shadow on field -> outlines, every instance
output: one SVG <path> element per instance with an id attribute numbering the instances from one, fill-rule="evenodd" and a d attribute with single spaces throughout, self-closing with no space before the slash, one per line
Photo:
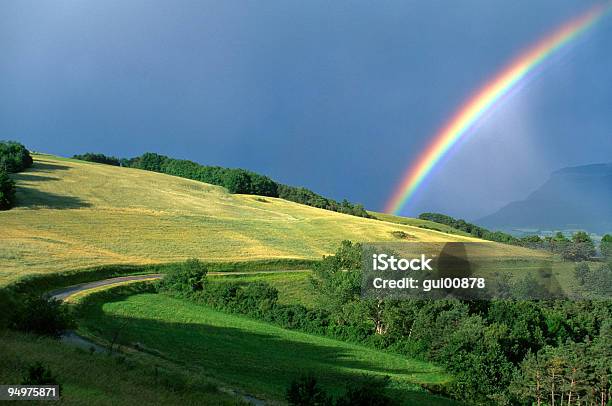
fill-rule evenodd
<path id="1" fill-rule="evenodd" d="M 16 202 L 15 207 L 19 207 L 33 209 L 73 209 L 89 207 L 92 205 L 91 204 L 77 197 L 69 196 L 65 196 L 43 191 L 28 187 L 19 186 L 17 189 Z"/>
<path id="2" fill-rule="evenodd" d="M 48 172 L 58 170 L 67 170 L 71 169 L 71 167 L 64 165 L 54 164 L 43 162 L 38 161 L 34 161 L 33 165 L 28 169 L 28 172 Z"/>
<path id="3" fill-rule="evenodd" d="M 267 324 L 243 317 L 244 325 L 225 327 L 194 323 L 182 323 L 104 314 L 102 305 L 121 301 L 125 297 L 111 298 L 106 297 L 103 304 L 98 302 L 88 303 L 82 310 L 81 325 L 91 332 L 119 345 L 136 348 L 208 374 L 212 374 L 229 383 L 241 386 L 247 390 L 283 397 L 288 386 L 294 379 L 309 373 L 315 375 L 323 387 L 333 393 L 340 393 L 350 384 L 364 375 L 409 375 L 412 381 L 436 383 L 436 371 L 426 366 L 423 370 L 407 364 L 414 361 L 406 360 L 407 367 L 397 368 L 386 367 L 381 359 L 375 363 L 367 360 L 368 353 L 362 360 L 354 359 L 355 353 L 340 347 L 311 342 L 296 341 L 283 337 L 289 331 L 269 324 L 270 334 L 250 331 L 248 326 L 252 323 Z M 412 388 L 417 389 L 417 384 L 406 381 L 406 389 L 394 388 L 402 397 L 416 395 Z M 301 340 L 308 340 L 307 335 L 297 332 L 289 332 Z M 422 392 L 419 396 L 429 396 Z M 228 323 L 237 323 L 234 319 Z"/>
<path id="4" fill-rule="evenodd" d="M 20 173 L 12 175 L 13 179 L 19 182 L 20 181 L 30 182 L 47 181 L 57 181 L 60 179 L 59 178 L 41 175 L 33 175 L 25 173 Z"/>

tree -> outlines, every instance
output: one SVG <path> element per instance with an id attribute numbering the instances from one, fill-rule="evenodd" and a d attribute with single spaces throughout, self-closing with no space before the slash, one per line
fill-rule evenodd
<path id="1" fill-rule="evenodd" d="M 224 182 L 224 186 L 227 188 L 230 193 L 237 194 L 249 194 L 251 187 L 250 177 L 243 171 L 235 170 L 230 172 Z"/>
<path id="2" fill-rule="evenodd" d="M 576 278 L 581 285 L 584 285 L 588 277 L 590 270 L 589 266 L 587 262 L 580 262 L 575 265 L 575 274 Z"/>
<path id="3" fill-rule="evenodd" d="M 179 264 L 167 273 L 159 283 L 159 287 L 162 291 L 166 291 L 179 294 L 180 295 L 187 295 L 202 291 L 205 285 L 207 272 L 208 272 L 206 265 L 196 259 L 190 259 L 181 264 Z"/>
<path id="4" fill-rule="evenodd" d="M 33 160 L 28 150 L 20 143 L 12 141 L 0 141 L 0 169 L 10 173 L 14 173 L 22 171 L 32 165 Z"/>
<path id="5" fill-rule="evenodd" d="M 563 259 L 571 261 L 585 261 L 594 256 L 596 252 L 594 243 L 587 233 L 580 231 L 573 234 L 571 241 L 567 240 L 562 242 L 559 247 L 559 251 Z"/>
<path id="6" fill-rule="evenodd" d="M 612 260 L 612 235 L 608 234 L 607 234 L 602 237 L 602 238 L 600 246 L 600 249 L 602 256 L 609 260 Z"/>
<path id="7" fill-rule="evenodd" d="M 158 172 L 163 172 L 163 167 L 168 159 L 168 157 L 154 153 L 144 153 L 143 155 L 133 160 L 133 167 L 146 170 Z"/>
<path id="8" fill-rule="evenodd" d="M 361 270 L 362 262 L 362 248 L 360 244 L 355 244 L 350 241 L 343 241 L 340 247 L 334 256 L 325 256 L 320 263 L 315 264 L 313 271 L 312 282 L 315 289 L 321 296 L 324 302 L 324 306 L 330 309 L 338 310 L 337 308 L 351 301 L 359 299 L 361 291 L 362 274 Z"/>
<path id="9" fill-rule="evenodd" d="M 15 198 L 15 184 L 13 180 L 9 177 L 6 171 L 0 169 L 0 210 L 8 210 L 13 206 Z"/>
<path id="10" fill-rule="evenodd" d="M 542 238 L 540 236 L 536 235 L 530 235 L 532 236 L 527 236 L 520 238 L 521 245 L 529 247 L 533 247 L 536 248 L 540 247 L 543 242 Z"/>
<path id="11" fill-rule="evenodd" d="M 74 320 L 66 307 L 58 300 L 45 298 L 34 295 L 26 297 L 16 304 L 10 324 L 11 329 L 34 334 L 58 338 L 67 330 L 74 326 Z"/>
<path id="12" fill-rule="evenodd" d="M 587 277 L 585 279 L 585 287 L 592 293 L 602 298 L 609 298 L 612 294 L 612 264 L 601 264 L 600 266 L 588 273 Z"/>

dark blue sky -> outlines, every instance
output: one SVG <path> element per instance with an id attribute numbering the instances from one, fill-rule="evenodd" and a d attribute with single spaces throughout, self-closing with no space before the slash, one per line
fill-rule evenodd
<path id="1" fill-rule="evenodd" d="M 404 170 L 466 96 L 532 42 L 594 3 L 583 0 L 451 1 L 261 1 L 7 1 L 0 3 L 0 139 L 18 139 L 32 149 L 66 156 L 91 151 L 126 157 L 150 151 L 210 164 L 251 169 L 288 184 L 305 186 L 325 195 L 364 203 L 369 208 L 381 210 Z M 564 166 L 612 161 L 612 18 L 608 18 L 552 63 L 529 87 L 494 112 L 434 173 L 404 214 L 435 210 L 469 218 L 484 216 L 509 201 L 520 199 L 545 180 L 549 172 Z"/>

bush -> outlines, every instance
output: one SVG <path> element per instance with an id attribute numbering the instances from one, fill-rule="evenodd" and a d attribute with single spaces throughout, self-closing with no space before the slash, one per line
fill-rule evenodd
<path id="1" fill-rule="evenodd" d="M 389 406 L 397 404 L 394 400 L 385 393 L 390 381 L 388 375 L 383 378 L 365 376 L 361 378 L 357 378 L 355 382 L 350 382 L 347 386 L 346 392 L 335 400 L 320 387 L 315 377 L 311 375 L 306 375 L 292 381 L 287 391 L 286 397 L 289 404 L 297 406 L 329 406 L 333 405 L 340 406 Z"/>
<path id="2" fill-rule="evenodd" d="M 267 283 L 263 282 L 254 282 L 250 283 L 240 282 L 222 282 L 208 285 L 204 291 L 196 298 L 215 308 L 231 312 L 250 315 L 261 318 L 266 316 L 270 319 L 274 319 L 275 312 L 275 308 L 278 298 L 278 291 Z"/>
<path id="3" fill-rule="evenodd" d="M 9 325 L 12 329 L 28 333 L 58 338 L 67 330 L 74 327 L 74 321 L 68 310 L 60 301 L 53 299 L 48 299 L 38 296 L 28 296 L 17 302 L 16 307 L 13 311 Z"/>
<path id="4" fill-rule="evenodd" d="M 50 369 L 46 367 L 40 362 L 37 362 L 28 367 L 28 371 L 25 375 L 21 384 L 24 385 L 60 385 Z"/>
<path id="5" fill-rule="evenodd" d="M 369 406 L 390 406 L 396 404 L 396 402 L 384 392 L 390 381 L 390 377 L 386 376 L 383 378 L 364 377 L 359 383 L 351 383 L 344 395 L 336 400 L 335 405 L 340 406 L 368 405 Z"/>
<path id="6" fill-rule="evenodd" d="M 593 242 L 569 242 L 571 243 L 566 243 L 560 251 L 560 255 L 564 260 L 573 262 L 586 261 L 595 255 L 595 248 Z"/>
<path id="7" fill-rule="evenodd" d="M 411 236 L 407 233 L 403 231 L 392 231 L 391 234 L 394 238 L 401 239 L 409 239 Z"/>
<path id="8" fill-rule="evenodd" d="M 307 375 L 292 381 L 287 391 L 286 398 L 290 405 L 301 406 L 325 406 L 331 404 L 331 400 L 327 394 L 319 385 L 315 377 L 311 375 Z"/>
<path id="9" fill-rule="evenodd" d="M 81 155 L 74 155 L 72 159 L 76 159 L 84 161 L 99 163 L 115 166 L 120 166 L 121 164 L 118 158 L 97 153 L 86 153 Z"/>
<path id="10" fill-rule="evenodd" d="M 584 284 L 588 291 L 605 299 L 612 297 L 612 266 L 608 264 L 602 264 L 602 265 L 586 274 Z"/>
<path id="11" fill-rule="evenodd" d="M 22 171 L 31 166 L 33 162 L 33 160 L 29 152 L 22 144 L 12 141 L 0 141 L 0 169 L 10 173 L 14 173 Z"/>
<path id="12" fill-rule="evenodd" d="M 0 210 L 8 210 L 13 206 L 15 198 L 15 184 L 13 180 L 8 176 L 7 172 L 0 168 Z"/>
<path id="13" fill-rule="evenodd" d="M 580 285 L 584 285 L 584 284 L 588 277 L 590 271 L 588 263 L 584 262 L 580 262 L 575 265 L 575 275 Z"/>
<path id="14" fill-rule="evenodd" d="M 6 289 L 0 289 L 0 330 L 10 327 L 13 319 L 13 312 L 15 311 L 17 304 L 17 299 L 15 294 L 10 290 L 5 288 Z"/>
<path id="15" fill-rule="evenodd" d="M 167 272 L 162 280 L 157 284 L 160 290 L 181 295 L 189 295 L 194 293 L 203 291 L 206 282 L 207 268 L 205 264 L 196 259 L 190 259 L 178 265 Z"/>

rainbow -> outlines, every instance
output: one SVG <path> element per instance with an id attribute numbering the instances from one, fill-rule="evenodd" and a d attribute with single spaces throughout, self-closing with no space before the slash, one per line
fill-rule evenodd
<path id="1" fill-rule="evenodd" d="M 395 190 L 385 207 L 385 212 L 398 214 L 435 167 L 457 142 L 467 135 L 484 116 L 494 108 L 496 104 L 527 80 L 532 72 L 545 61 L 594 25 L 606 14 L 612 9 L 612 3 L 597 5 L 580 16 L 568 22 L 541 40 L 521 54 L 481 88 L 459 108 L 451 119 L 435 136 L 432 141 L 414 164 L 407 168 Z"/>

